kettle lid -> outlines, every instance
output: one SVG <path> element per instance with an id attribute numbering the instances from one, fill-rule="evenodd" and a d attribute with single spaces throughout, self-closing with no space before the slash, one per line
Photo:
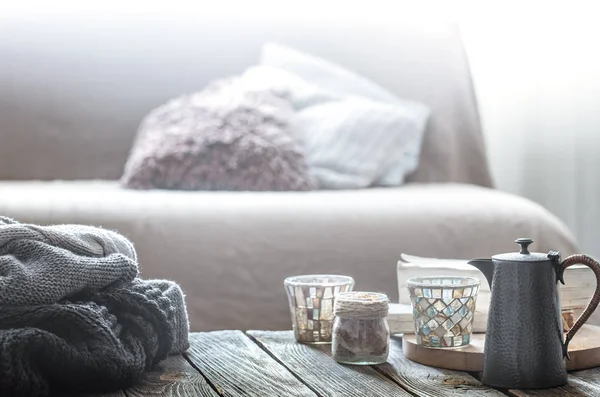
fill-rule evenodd
<path id="1" fill-rule="evenodd" d="M 520 252 L 506 253 L 493 256 L 492 259 L 496 260 L 505 261 L 532 262 L 547 261 L 549 260 L 547 252 L 546 254 L 534 252 L 528 252 L 528 246 L 535 241 L 530 238 L 520 238 L 514 241 L 521 246 Z"/>

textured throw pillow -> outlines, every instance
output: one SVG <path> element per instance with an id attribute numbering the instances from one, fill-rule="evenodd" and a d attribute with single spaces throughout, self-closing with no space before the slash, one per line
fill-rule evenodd
<path id="1" fill-rule="evenodd" d="M 360 188 L 372 186 L 397 186 L 404 183 L 405 176 L 418 167 L 421 143 L 430 109 L 423 104 L 401 99 L 368 80 L 332 63 L 281 45 L 269 43 L 264 46 L 261 52 L 261 65 L 250 68 L 242 76 L 245 85 L 252 89 L 267 89 L 289 100 L 297 111 L 293 119 L 293 130 L 298 138 L 305 143 L 306 156 L 313 176 L 321 188 Z"/>
<path id="2" fill-rule="evenodd" d="M 319 167 L 325 165 L 322 161 L 326 156 L 321 152 L 330 151 L 330 161 L 328 167 L 336 171 L 354 169 L 360 171 L 355 162 L 349 165 L 350 157 L 345 151 L 351 139 L 357 139 L 361 133 L 367 136 L 357 140 L 367 144 L 361 148 L 355 145 L 352 153 L 357 154 L 357 158 L 370 159 L 369 163 L 379 162 L 381 168 L 375 173 L 365 165 L 365 174 L 360 176 L 363 182 L 359 187 L 364 187 L 365 177 L 374 178 L 368 185 L 375 186 L 397 186 L 403 184 L 406 175 L 417 169 L 422 141 L 430 111 L 429 107 L 421 103 L 403 99 L 365 78 L 340 66 L 325 60 L 279 44 L 269 43 L 264 45 L 261 51 L 261 67 L 281 70 L 280 77 L 284 73 L 295 76 L 295 81 L 291 88 L 294 93 L 300 85 L 296 81 L 304 81 L 299 101 L 293 97 L 289 99 L 294 103 L 317 105 L 325 101 L 339 100 L 343 102 L 335 106 L 326 106 L 327 109 L 336 110 L 337 126 L 351 132 L 345 137 L 342 130 L 336 130 L 329 126 L 322 128 L 330 116 L 323 111 L 313 110 L 301 123 L 306 134 L 317 133 L 333 133 L 340 138 L 340 144 L 331 144 L 338 141 L 331 138 L 320 141 L 331 146 L 313 145 L 307 155 L 312 168 L 311 159 L 320 158 Z M 312 85 L 314 96 L 311 101 L 306 99 L 307 93 L 306 84 Z M 344 121 L 339 120 L 345 115 L 349 118 Z M 318 112 L 321 119 L 312 117 Z M 318 143 L 317 138 L 306 138 Z M 336 153 L 340 156 L 334 161 Z M 313 151 L 321 151 L 316 155 Z M 392 144 L 397 146 L 385 146 Z"/>
<path id="3" fill-rule="evenodd" d="M 415 141 L 421 139 L 419 126 L 407 109 L 359 97 L 348 97 L 341 100 L 326 102 L 308 107 L 298 112 L 292 122 L 293 129 L 304 143 L 311 174 L 321 188 L 338 189 L 365 188 L 373 186 L 395 165 L 410 158 L 405 149 Z M 395 179 L 396 185 L 403 183 L 403 173 Z"/>
<path id="4" fill-rule="evenodd" d="M 179 97 L 154 110 L 143 120 L 126 165 L 121 181 L 125 187 L 141 189 L 161 188 L 166 189 L 199 190 L 269 190 L 276 191 L 313 189 L 313 185 L 302 150 L 296 141 L 287 131 L 293 108 L 287 100 L 268 91 L 256 90 L 245 90 L 236 77 L 215 82 L 200 92 Z"/>

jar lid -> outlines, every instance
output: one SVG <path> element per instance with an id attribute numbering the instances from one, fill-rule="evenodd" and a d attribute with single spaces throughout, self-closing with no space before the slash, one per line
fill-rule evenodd
<path id="1" fill-rule="evenodd" d="M 334 311 L 334 315 L 344 318 L 377 318 L 386 317 L 388 313 L 388 306 L 389 300 L 386 294 L 370 292 L 352 291 L 339 293 L 335 296 Z"/>

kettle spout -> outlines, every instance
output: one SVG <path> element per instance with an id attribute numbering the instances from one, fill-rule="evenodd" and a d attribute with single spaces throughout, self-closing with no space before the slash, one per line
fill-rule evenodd
<path id="1" fill-rule="evenodd" d="M 494 269 L 494 264 L 491 258 L 487 258 L 485 259 L 473 259 L 466 263 L 475 267 L 480 271 L 481 271 L 487 280 L 491 291 L 492 285 Z"/>

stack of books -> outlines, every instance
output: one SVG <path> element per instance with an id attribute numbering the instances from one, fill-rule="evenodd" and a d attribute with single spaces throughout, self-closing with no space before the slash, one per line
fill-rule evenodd
<path id="1" fill-rule="evenodd" d="M 480 279 L 481 283 L 476 303 L 476 308 L 474 317 L 473 332 L 485 332 L 491 295 L 488 283 L 482 273 L 475 267 L 467 264 L 468 260 L 428 258 L 402 254 L 397 265 L 397 270 L 399 293 L 399 303 L 391 305 L 388 320 L 392 333 L 407 333 L 414 332 L 414 323 L 410 298 L 406 282 L 410 278 L 416 277 L 439 276 L 467 276 Z M 566 330 L 572 325 L 573 317 L 582 311 L 589 302 L 596 288 L 596 279 L 592 270 L 584 265 L 575 265 L 566 269 L 564 276 L 565 285 L 558 283 L 561 299 L 561 305 L 563 312 L 563 325 Z"/>

